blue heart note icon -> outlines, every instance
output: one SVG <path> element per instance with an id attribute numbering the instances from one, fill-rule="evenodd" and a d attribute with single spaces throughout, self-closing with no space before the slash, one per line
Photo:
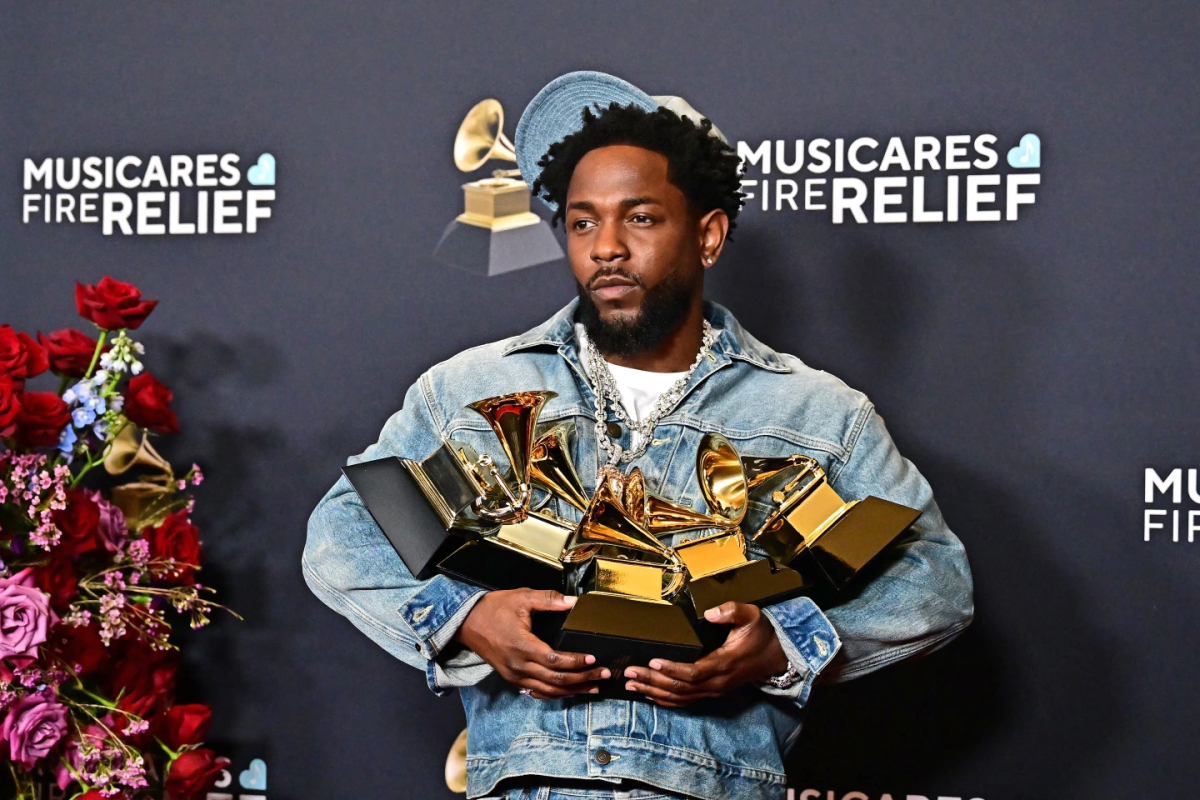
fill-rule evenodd
<path id="1" fill-rule="evenodd" d="M 261 759 L 255 758 L 250 763 L 250 767 L 241 772 L 239 776 L 239 782 L 242 787 L 246 789 L 265 791 L 267 787 L 267 768 L 265 762 Z"/>
<path id="2" fill-rule="evenodd" d="M 250 184 L 255 185 L 275 185 L 275 160 L 274 156 L 268 153 L 263 153 L 258 159 L 257 163 L 247 170 L 247 179 Z"/>
<path id="3" fill-rule="evenodd" d="M 1040 167 L 1040 139 L 1036 134 L 1028 133 L 1022 136 L 1019 144 L 1008 151 L 1007 160 L 1010 166 L 1016 168 L 1027 169 Z"/>

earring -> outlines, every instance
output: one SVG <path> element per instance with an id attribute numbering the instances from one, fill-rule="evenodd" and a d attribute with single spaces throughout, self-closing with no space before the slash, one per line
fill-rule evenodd
<path id="1" fill-rule="evenodd" d="M 710 256 L 704 258 L 704 260 L 706 264 L 711 265 L 713 262 L 713 258 Z"/>

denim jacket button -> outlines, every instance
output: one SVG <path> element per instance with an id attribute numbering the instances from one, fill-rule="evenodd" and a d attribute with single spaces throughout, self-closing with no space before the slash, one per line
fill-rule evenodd
<path id="1" fill-rule="evenodd" d="M 607 433 L 611 438 L 618 439 L 622 436 L 622 428 L 617 422 L 609 422 L 606 427 Z"/>
<path id="2" fill-rule="evenodd" d="M 597 763 L 603 766 L 611 762 L 611 754 L 605 749 L 598 749 L 594 756 Z"/>

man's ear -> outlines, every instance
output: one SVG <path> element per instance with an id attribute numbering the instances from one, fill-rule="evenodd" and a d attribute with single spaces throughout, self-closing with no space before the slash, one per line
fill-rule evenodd
<path id="1" fill-rule="evenodd" d="M 701 264 L 706 268 L 713 266 L 717 261 L 723 248 L 729 229 L 729 219 L 725 211 L 721 209 L 714 209 L 701 216 L 698 222 L 697 231 L 700 241 Z"/>

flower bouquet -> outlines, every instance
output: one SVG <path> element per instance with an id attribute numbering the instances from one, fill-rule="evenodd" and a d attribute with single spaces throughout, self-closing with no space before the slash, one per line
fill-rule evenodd
<path id="1" fill-rule="evenodd" d="M 143 346 L 129 337 L 157 306 L 135 287 L 105 276 L 96 286 L 75 285 L 78 312 L 98 329 L 95 338 L 72 328 L 33 337 L 0 325 L 0 759 L 6 760 L 18 800 L 35 800 L 53 782 L 66 798 L 164 798 L 186 800 L 203 797 L 225 765 L 211 750 L 199 747 L 210 725 L 211 709 L 200 704 L 173 703 L 178 648 L 171 642 L 167 608 L 189 616 L 192 628 L 205 625 L 215 604 L 197 576 L 203 560 L 198 532 L 189 517 L 194 502 L 187 490 L 204 480 L 198 465 L 179 475 L 151 444 L 151 435 L 179 431 L 170 390 L 143 369 Z M 58 377 L 58 391 L 33 391 L 29 382 L 44 373 Z M 109 488 L 89 488 L 89 480 Z"/>

